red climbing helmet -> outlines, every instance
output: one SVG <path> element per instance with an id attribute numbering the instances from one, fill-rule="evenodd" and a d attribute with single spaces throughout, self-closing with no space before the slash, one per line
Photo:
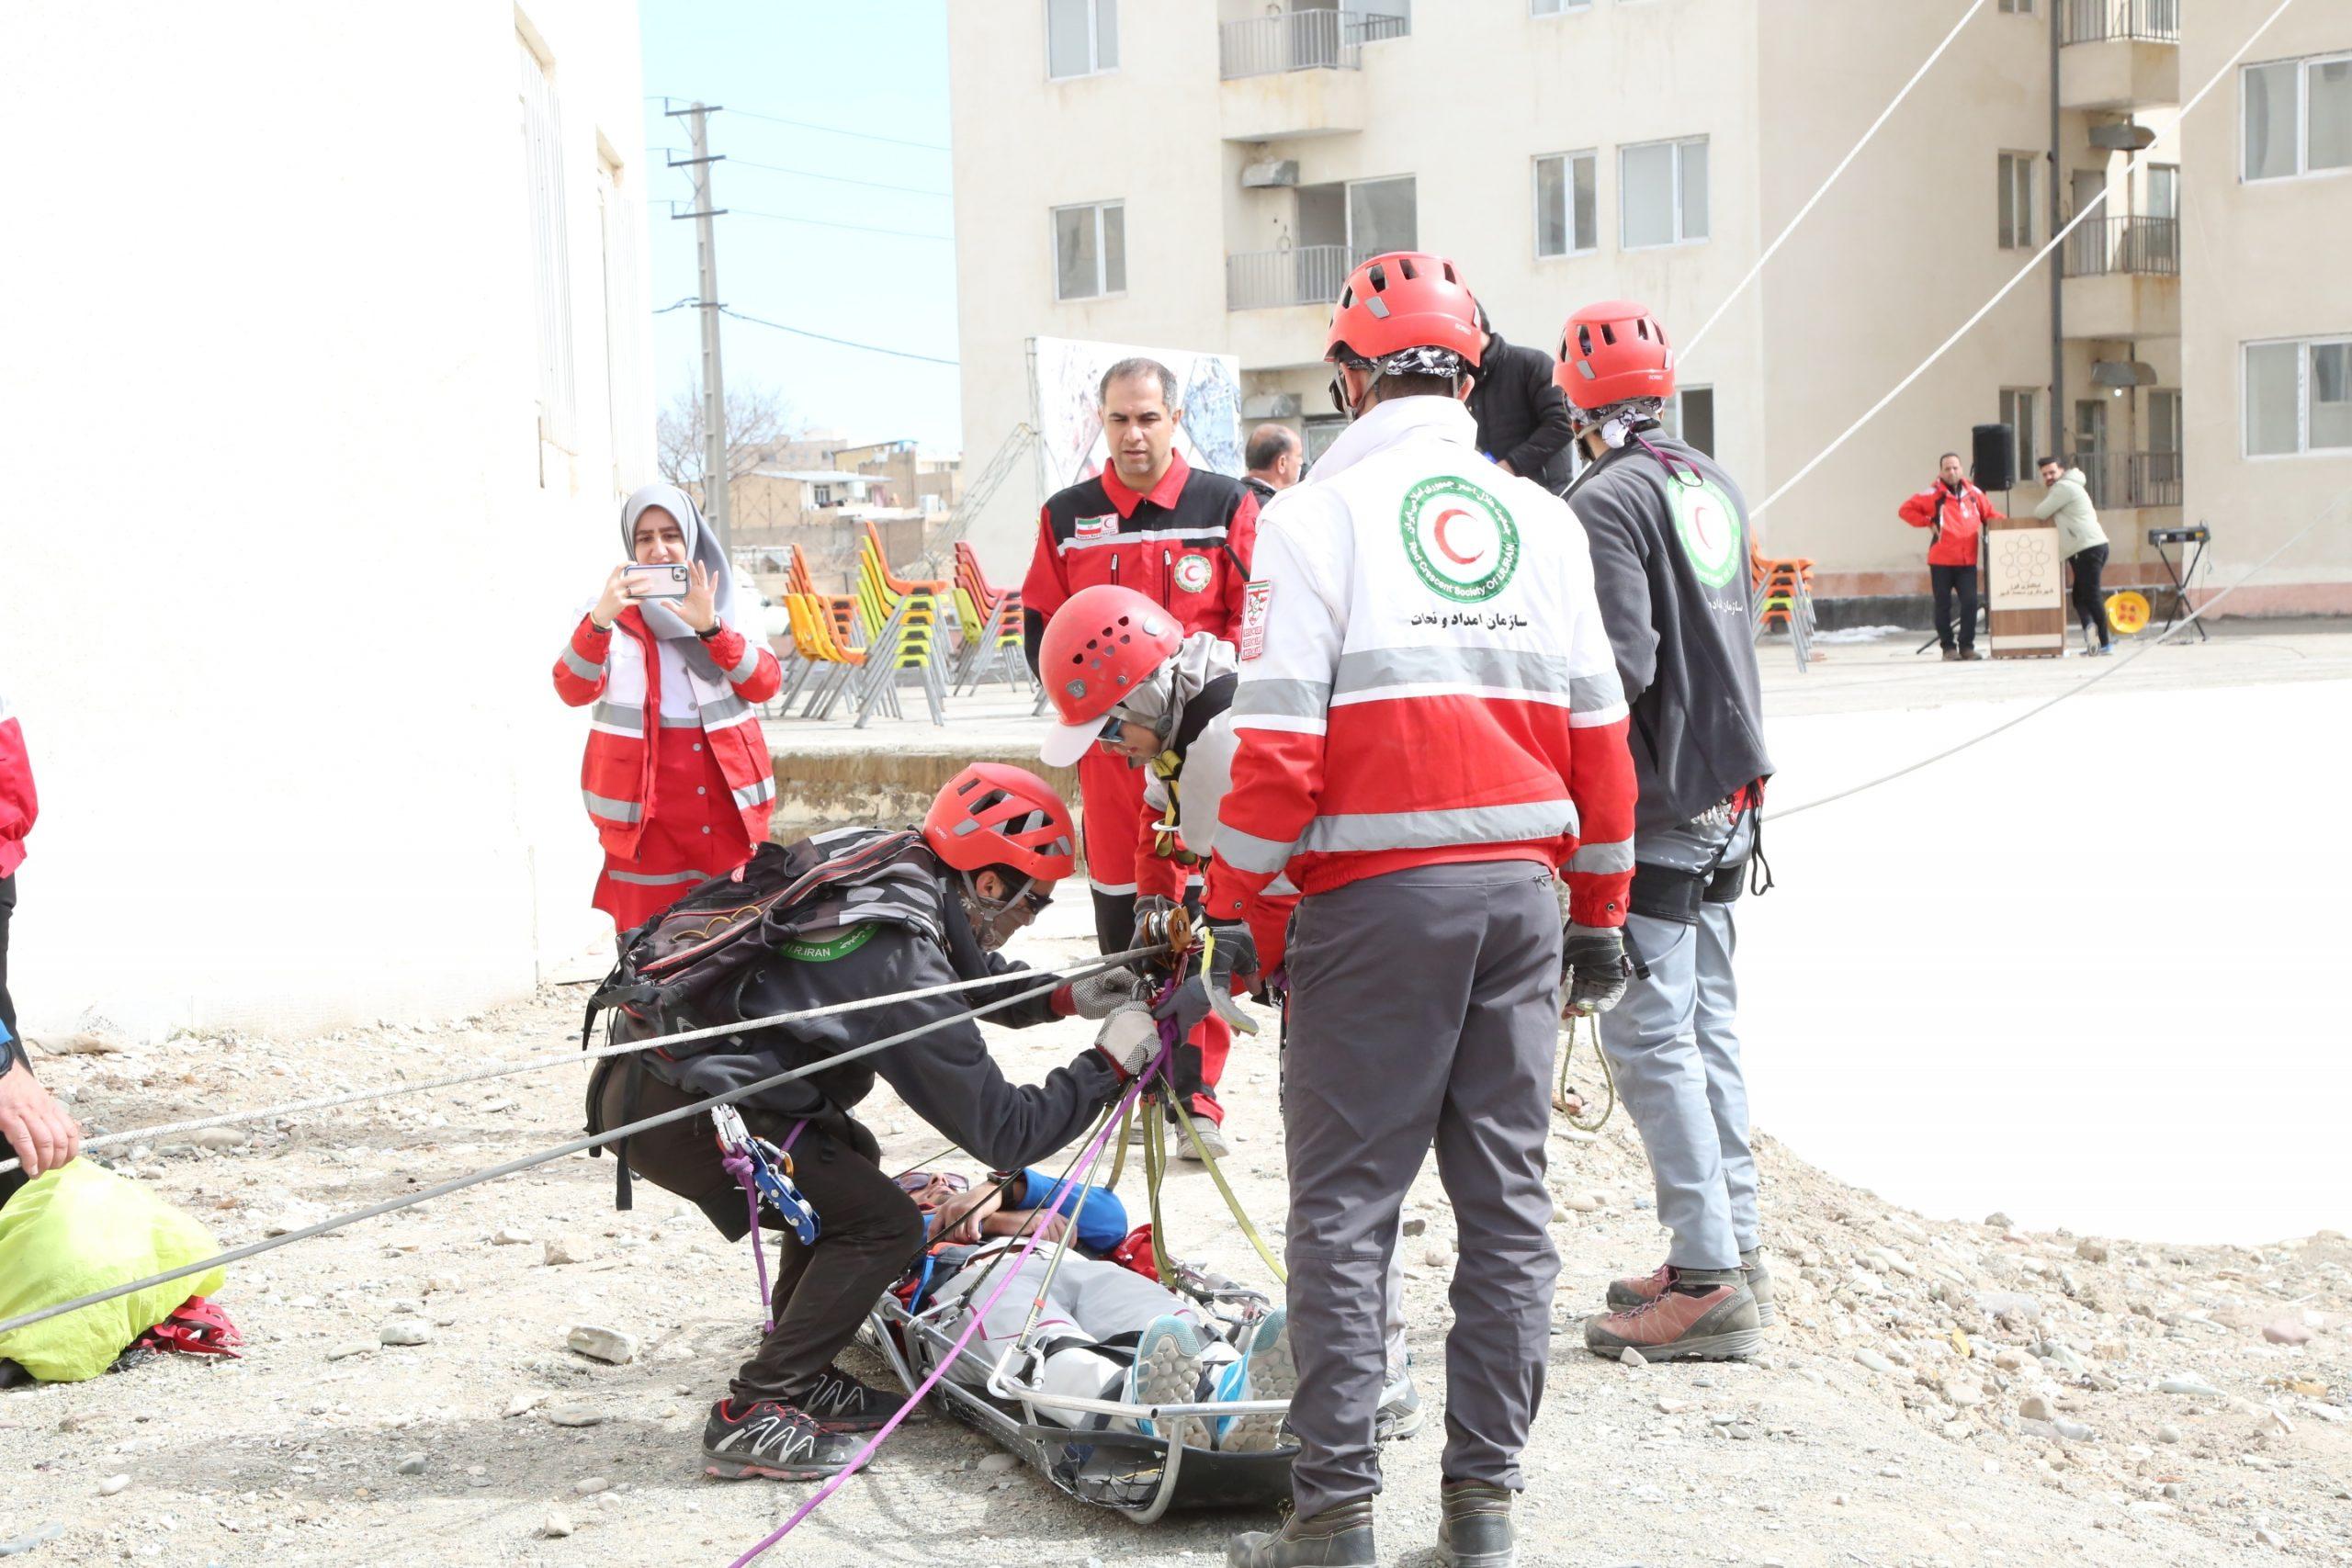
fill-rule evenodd
<path id="1" fill-rule="evenodd" d="M 1478 306 L 1450 259 L 1428 253 L 1395 252 L 1374 256 L 1355 268 L 1344 285 L 1333 312 L 1325 358 L 1332 362 L 1379 361 L 1393 354 L 1418 347 L 1441 348 L 1459 355 L 1474 369 L 1479 363 L 1486 335 L 1478 322 Z"/>
<path id="2" fill-rule="evenodd" d="M 1579 410 L 1592 411 L 1639 398 L 1669 398 L 1675 393 L 1674 356 L 1661 325 L 1645 306 L 1621 299 L 1590 305 L 1572 314 L 1565 325 L 1554 378 L 1570 403 Z"/>
<path id="3" fill-rule="evenodd" d="M 1083 756 L 1100 734 L 1105 716 L 1181 648 L 1182 632 L 1171 614 L 1139 592 L 1120 585 L 1100 584 L 1079 590 L 1056 611 L 1044 630 L 1039 647 L 1038 669 L 1051 704 L 1062 721 L 1049 733 L 1040 750 L 1041 759 L 1051 766 L 1070 766 Z"/>
<path id="4" fill-rule="evenodd" d="M 1006 764 L 979 762 L 963 768 L 936 795 L 922 827 L 925 840 L 944 863 L 960 871 L 975 872 L 996 865 L 1006 865 L 1038 883 L 1055 883 L 1074 872 L 1076 833 L 1070 811 L 1048 783 L 1025 770 Z"/>

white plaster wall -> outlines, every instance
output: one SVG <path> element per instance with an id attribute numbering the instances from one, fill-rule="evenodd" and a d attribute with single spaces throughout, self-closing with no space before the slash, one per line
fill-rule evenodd
<path id="1" fill-rule="evenodd" d="M 554 700 L 548 672 L 570 618 L 616 553 L 616 489 L 642 479 L 651 400 L 640 370 L 607 417 L 604 288 L 595 194 L 598 137 L 621 157 L 625 189 L 643 178 L 637 11 L 628 0 L 536 0 L 524 13 L 552 51 L 563 110 L 580 449 L 543 448 L 537 433 L 535 333 L 517 106 L 517 13 L 499 5 L 98 6 L 35 0 L 0 19 L 0 140 L 14 190 L 40 193 L 0 251 L 9 373 L 0 378 L 0 457 L 13 498 L 0 526 L 0 678 L 21 714 L 43 798 L 12 935 L 11 986 L 31 1030 L 96 1013 L 139 1033 L 181 1025 L 280 1032 L 395 1012 L 457 1013 L 527 989 L 549 963 L 584 951 L 604 921 L 586 906 L 598 857 L 575 790 L 583 722 Z M 634 299 L 616 313 L 635 327 L 644 313 L 640 224 Z"/>

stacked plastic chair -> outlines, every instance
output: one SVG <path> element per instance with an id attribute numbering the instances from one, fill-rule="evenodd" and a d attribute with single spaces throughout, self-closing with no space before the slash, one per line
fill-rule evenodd
<path id="1" fill-rule="evenodd" d="M 1013 685 L 1034 682 L 1022 649 L 1023 626 L 1021 595 L 1017 590 L 999 590 L 989 583 L 971 544 L 959 541 L 955 547 L 954 578 L 955 602 L 963 639 L 955 660 L 952 691 L 961 696 L 993 673 Z"/>
<path id="2" fill-rule="evenodd" d="M 945 689 L 941 674 L 941 604 L 950 586 L 946 581 L 900 579 L 890 570 L 877 532 L 870 521 L 864 525 L 856 581 L 857 607 L 868 625 L 877 628 L 866 647 L 864 673 L 856 684 L 857 727 L 862 728 L 877 707 L 897 707 L 893 689 L 901 671 L 917 671 L 933 722 L 944 727 Z"/>
<path id="3" fill-rule="evenodd" d="M 1800 672 L 1809 668 L 1811 639 L 1817 630 L 1811 591 L 1812 558 L 1768 558 L 1751 548 L 1751 564 L 1757 631 L 1759 636 L 1776 622 L 1789 633 Z"/>
<path id="4" fill-rule="evenodd" d="M 801 662 L 785 699 L 787 703 L 805 690 L 808 695 L 802 717 L 828 718 L 866 670 L 869 651 L 837 637 L 826 596 L 811 593 L 789 593 L 786 597 L 796 650 Z M 883 701 L 895 716 L 898 712 L 895 693 L 885 690 Z"/>

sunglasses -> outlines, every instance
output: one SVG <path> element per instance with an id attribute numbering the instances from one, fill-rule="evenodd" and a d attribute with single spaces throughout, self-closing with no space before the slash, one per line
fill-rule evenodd
<path id="1" fill-rule="evenodd" d="M 969 1179 L 962 1174 L 944 1172 L 910 1171 L 896 1177 L 896 1183 L 902 1190 L 911 1195 L 922 1191 L 936 1183 L 954 1192 L 964 1192 L 969 1190 Z"/>

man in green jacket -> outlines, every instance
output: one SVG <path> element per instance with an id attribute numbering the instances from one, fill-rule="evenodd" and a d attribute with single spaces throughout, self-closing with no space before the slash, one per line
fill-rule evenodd
<path id="1" fill-rule="evenodd" d="M 2087 654 L 2105 657 L 2112 652 L 2110 634 L 2099 580 L 2109 557 L 2109 543 L 2087 491 L 2085 476 L 2079 468 L 2063 469 L 2057 458 L 2044 456 L 2037 464 L 2047 493 L 2033 513 L 2039 519 L 2053 523 L 2058 530 L 2060 552 L 2072 568 L 2072 603 L 2084 628 Z M 2098 643 L 2090 644 L 2095 631 Z"/>

